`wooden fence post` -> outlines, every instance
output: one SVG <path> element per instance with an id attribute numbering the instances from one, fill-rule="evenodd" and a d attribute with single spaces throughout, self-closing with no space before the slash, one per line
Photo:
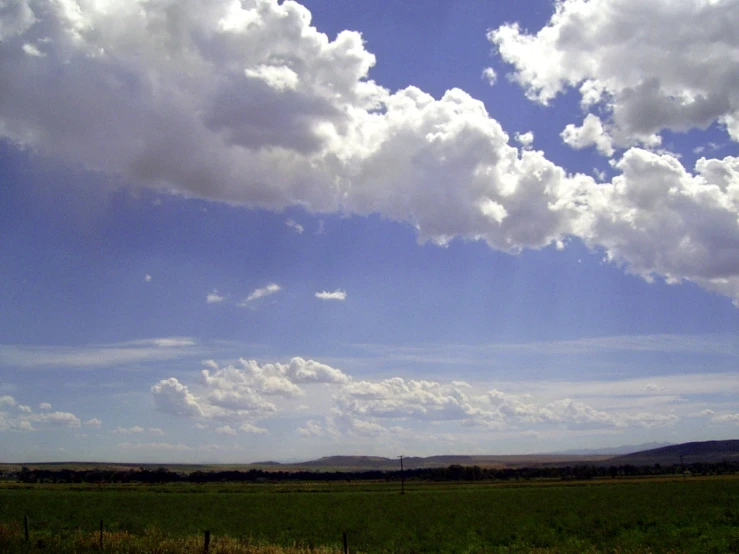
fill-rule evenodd
<path id="1" fill-rule="evenodd" d="M 24 528 L 25 540 L 27 543 L 30 542 L 29 533 L 29 519 L 27 514 L 25 515 L 24 516 Z"/>
<path id="2" fill-rule="evenodd" d="M 344 554 L 348 554 L 348 546 L 347 533 L 345 532 L 344 531 L 342 535 L 343 543 L 343 552 Z"/>
<path id="3" fill-rule="evenodd" d="M 209 530 L 205 530 L 204 535 L 204 554 L 208 554 L 209 551 L 210 539 L 211 538 Z"/>
<path id="4" fill-rule="evenodd" d="M 99 548 L 100 547 L 101 552 L 104 548 L 104 537 L 103 539 L 104 525 L 103 521 L 101 518 L 100 523 Z"/>

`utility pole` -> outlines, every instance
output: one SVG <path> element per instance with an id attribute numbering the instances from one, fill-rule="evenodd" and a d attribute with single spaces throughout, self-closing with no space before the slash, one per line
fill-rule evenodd
<path id="1" fill-rule="evenodd" d="M 405 482 L 404 475 L 403 454 L 398 457 L 400 458 L 401 474 L 401 494 L 404 494 L 405 491 L 404 486 L 404 480 Z"/>
<path id="2" fill-rule="evenodd" d="M 684 455 L 680 455 L 681 467 L 684 482 L 686 479 L 686 474 L 683 459 Z"/>

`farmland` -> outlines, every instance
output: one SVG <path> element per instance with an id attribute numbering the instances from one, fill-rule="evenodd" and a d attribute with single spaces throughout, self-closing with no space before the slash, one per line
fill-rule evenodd
<path id="1" fill-rule="evenodd" d="M 409 483 L 406 494 L 399 494 L 397 483 L 365 482 L 264 484 L 72 485 L 24 485 L 6 482 L 0 489 L 0 546 L 9 551 L 27 551 L 23 542 L 22 519 L 28 514 L 31 532 L 30 551 L 56 543 L 55 552 L 75 537 L 89 536 L 90 551 L 96 550 L 95 533 L 103 519 L 110 549 L 112 537 L 128 536 L 163 544 L 168 540 L 179 540 L 193 551 L 202 551 L 202 530 L 210 529 L 215 539 L 230 537 L 230 544 L 253 550 L 259 546 L 341 550 L 342 532 L 346 532 L 351 552 L 524 552 L 537 549 L 542 552 L 739 552 L 739 479 L 734 476 L 708 478 L 621 479 L 570 483 L 546 481 L 515 484 Z M 132 550 L 151 549 L 140 544 Z"/>

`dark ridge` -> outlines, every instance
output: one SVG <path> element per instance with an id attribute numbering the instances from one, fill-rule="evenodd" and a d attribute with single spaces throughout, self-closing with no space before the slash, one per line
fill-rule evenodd
<path id="1" fill-rule="evenodd" d="M 385 467 L 389 465 L 396 465 L 400 463 L 389 458 L 368 456 L 329 456 L 314 460 L 295 464 L 291 464 L 300 467 L 317 467 L 328 468 L 332 467 L 351 468 L 376 468 Z"/>
<path id="2" fill-rule="evenodd" d="M 663 447 L 610 458 L 607 463 L 617 465 L 627 464 L 636 465 L 672 464 L 704 462 L 705 463 L 716 463 L 724 461 L 739 461 L 739 440 L 724 440 L 720 441 L 706 441 L 685 443 Z"/>

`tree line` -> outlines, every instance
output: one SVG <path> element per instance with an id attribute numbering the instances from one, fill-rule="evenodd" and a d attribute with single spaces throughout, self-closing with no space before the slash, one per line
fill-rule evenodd
<path id="1" fill-rule="evenodd" d="M 557 480 L 585 480 L 599 478 L 692 474 L 697 475 L 715 475 L 739 473 L 739 461 L 724 461 L 717 463 L 697 462 L 693 463 L 664 465 L 658 464 L 643 466 L 630 465 L 609 466 L 589 464 L 543 467 L 501 468 L 486 468 L 475 466 L 452 465 L 445 467 L 387 471 L 379 470 L 357 471 L 295 471 L 252 469 L 243 471 L 237 470 L 180 472 L 163 467 L 156 469 L 139 468 L 135 469 L 31 469 L 24 467 L 18 472 L 0 472 L 0 479 L 28 483 L 135 483 L 154 484 L 175 483 L 264 482 L 397 481 L 463 481 L 467 482 L 484 481 L 509 481 L 542 479 Z"/>

